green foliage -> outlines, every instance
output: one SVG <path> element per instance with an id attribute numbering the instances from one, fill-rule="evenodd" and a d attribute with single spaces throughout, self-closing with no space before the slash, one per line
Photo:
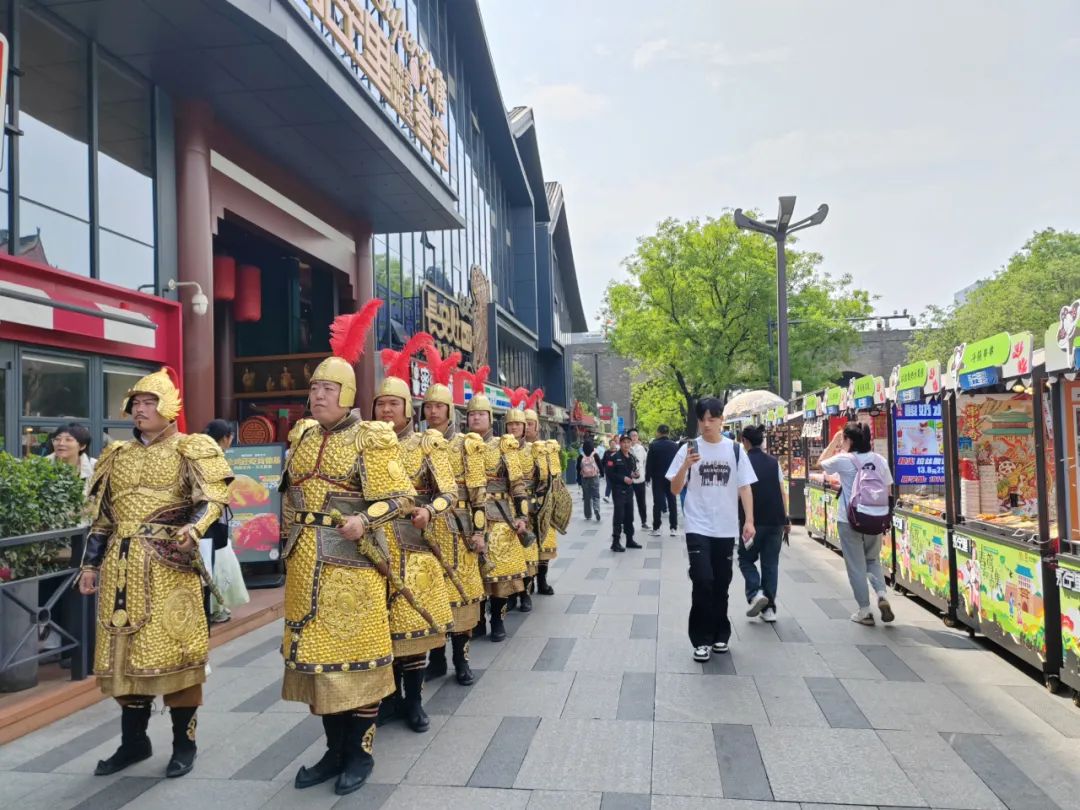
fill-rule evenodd
<path id="1" fill-rule="evenodd" d="M 770 355 L 775 363 L 775 348 L 769 345 L 768 321 L 776 318 L 776 256 L 774 243 L 763 235 L 739 230 L 728 213 L 718 219 L 661 222 L 654 234 L 639 239 L 636 252 L 624 262 L 630 280 L 608 285 L 604 314 L 613 350 L 638 362 L 636 371 L 649 379 L 637 388 L 636 408 L 650 414 L 640 421 L 678 424 L 703 396 L 727 397 L 738 390 L 768 388 Z M 788 248 L 788 318 L 803 321 L 790 327 L 790 354 L 793 379 L 801 379 L 807 391 L 838 377 L 844 361 L 858 341 L 856 329 L 843 319 L 867 315 L 872 310 L 868 293 L 852 288 L 850 277 L 833 278 L 819 270 L 821 255 Z"/>
<path id="2" fill-rule="evenodd" d="M 84 503 L 83 483 L 75 467 L 39 457 L 20 459 L 0 452 L 0 538 L 4 538 L 78 526 Z M 39 575 L 50 570 L 58 551 L 65 546 L 65 541 L 46 541 L 0 550 L 0 570 L 8 568 L 6 579 L 17 579 Z"/>
<path id="3" fill-rule="evenodd" d="M 675 436 L 685 432 L 687 424 L 686 400 L 672 380 L 662 376 L 632 384 L 632 398 L 637 418 L 637 425 L 643 437 L 648 438 L 655 434 L 656 428 L 661 424 L 667 424 Z"/>
<path id="4" fill-rule="evenodd" d="M 597 398 L 595 382 L 592 375 L 579 361 L 574 360 L 572 367 L 572 388 L 573 398 L 580 402 L 584 411 L 595 416 Z"/>
<path id="5" fill-rule="evenodd" d="M 1029 331 L 1034 332 L 1036 348 L 1041 346 L 1046 328 L 1058 318 L 1061 307 L 1080 297 L 1080 234 L 1047 229 L 1034 234 L 1000 271 L 971 293 L 963 305 L 949 307 L 931 306 L 921 315 L 922 327 L 908 345 L 908 360 L 936 360 L 944 364 L 955 347 L 964 342 L 981 339 L 1003 331 L 1014 333 Z"/>

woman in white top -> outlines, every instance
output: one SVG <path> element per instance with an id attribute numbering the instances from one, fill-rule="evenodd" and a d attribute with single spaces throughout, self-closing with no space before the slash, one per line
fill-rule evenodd
<path id="1" fill-rule="evenodd" d="M 97 460 L 89 456 L 91 437 L 89 430 L 79 423 L 70 423 L 55 430 L 50 436 L 50 440 L 53 451 L 46 457 L 57 462 L 68 464 L 76 468 L 85 486 L 88 486 Z"/>
<path id="2" fill-rule="evenodd" d="M 873 464 L 886 485 L 891 486 L 893 479 L 886 460 L 872 450 L 870 428 L 865 424 L 852 422 L 835 435 L 820 457 L 818 463 L 828 473 L 838 475 L 841 487 L 837 519 L 842 551 L 850 584 L 859 608 L 850 618 L 854 622 L 872 627 L 876 623 L 871 609 L 867 579 L 876 593 L 882 622 L 893 622 L 894 615 L 886 594 L 886 585 L 880 559 L 881 535 L 866 535 L 856 531 L 849 523 L 847 513 L 854 483 L 859 471 L 867 465 Z"/>

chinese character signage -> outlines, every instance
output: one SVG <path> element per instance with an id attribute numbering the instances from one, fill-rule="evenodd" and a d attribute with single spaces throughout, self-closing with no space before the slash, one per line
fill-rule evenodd
<path id="1" fill-rule="evenodd" d="M 817 395 L 811 394 L 804 397 L 804 409 L 806 418 L 812 419 L 817 417 L 819 399 Z"/>
<path id="2" fill-rule="evenodd" d="M 369 0 L 367 9 L 363 0 L 292 0 L 308 12 L 329 46 L 358 77 L 367 80 L 380 98 L 394 110 L 404 125 L 443 170 L 449 171 L 449 140 L 446 121 L 447 85 L 444 75 L 435 65 L 430 54 L 419 45 L 414 34 L 407 29 L 405 10 L 394 6 L 393 0 Z"/>
<path id="3" fill-rule="evenodd" d="M 942 407 L 940 402 L 901 403 L 895 407 L 895 478 L 899 486 L 945 485 L 945 470 Z"/>
<path id="4" fill-rule="evenodd" d="M 841 409 L 841 402 L 843 398 L 843 389 L 837 387 L 833 387 L 826 390 L 825 394 L 826 412 L 830 415 L 838 415 Z"/>
<path id="5" fill-rule="evenodd" d="M 1002 380 L 1031 374 L 1032 369 L 1033 335 L 1029 332 L 1012 335 L 1004 332 L 970 344 L 965 343 L 956 347 L 948 363 L 948 384 L 953 388 L 968 390 L 995 385 Z"/>
<path id="6" fill-rule="evenodd" d="M 468 316 L 468 305 L 430 283 L 425 283 L 422 289 L 424 330 L 432 335 L 443 357 L 447 357 L 455 351 L 462 354 L 462 368 L 473 369 L 474 328 Z"/>

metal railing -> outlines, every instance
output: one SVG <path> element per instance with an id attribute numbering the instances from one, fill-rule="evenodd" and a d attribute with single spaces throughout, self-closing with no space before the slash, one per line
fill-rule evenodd
<path id="1" fill-rule="evenodd" d="M 82 680 L 90 674 L 95 636 L 96 598 L 85 598 L 73 586 L 78 576 L 86 534 L 85 526 L 0 539 L 0 550 L 59 540 L 69 540 L 71 550 L 70 565 L 64 569 L 0 584 L 0 605 L 5 615 L 13 606 L 16 617 L 26 613 L 30 619 L 29 626 L 0 658 L 0 674 L 32 661 L 68 656 L 70 660 L 71 680 Z M 62 643 L 52 649 L 39 650 L 39 641 L 45 631 L 56 632 Z M 29 602 L 17 592 L 24 590 L 21 586 L 34 584 L 36 597 Z"/>

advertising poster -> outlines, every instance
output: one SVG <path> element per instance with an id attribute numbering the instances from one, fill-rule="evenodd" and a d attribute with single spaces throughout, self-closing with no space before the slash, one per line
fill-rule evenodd
<path id="1" fill-rule="evenodd" d="M 1063 558 L 1058 558 L 1057 585 L 1059 589 L 1064 663 L 1065 668 L 1080 679 L 1080 560 L 1074 561 Z"/>
<path id="2" fill-rule="evenodd" d="M 898 575 L 907 582 L 921 586 L 924 590 L 947 601 L 950 593 L 949 563 L 945 529 L 943 525 L 910 516 L 906 514 L 895 518 L 897 548 L 896 552 Z"/>
<path id="3" fill-rule="evenodd" d="M 826 529 L 826 492 L 818 487 L 807 487 L 807 513 L 806 522 L 808 533 L 817 538 L 824 538 Z"/>
<path id="4" fill-rule="evenodd" d="M 840 539 L 837 521 L 839 510 L 839 496 L 831 492 L 825 492 L 826 516 L 825 538 L 827 543 L 837 548 L 840 548 Z"/>
<path id="5" fill-rule="evenodd" d="M 225 452 L 235 477 L 229 493 L 231 511 L 230 530 L 234 550 L 241 563 L 276 561 L 280 553 L 280 497 L 278 489 L 282 473 L 285 445 L 264 445 L 234 446 Z"/>
<path id="6" fill-rule="evenodd" d="M 881 537 L 881 544 L 879 558 L 885 574 L 887 578 L 893 575 L 894 537 L 894 532 L 886 532 Z"/>
<path id="7" fill-rule="evenodd" d="M 895 478 L 899 486 L 917 486 L 924 485 L 943 486 L 945 482 L 944 431 L 941 402 L 928 403 L 913 403 L 897 405 L 895 409 Z"/>
<path id="8" fill-rule="evenodd" d="M 961 463 L 968 458 L 977 466 L 979 482 L 990 490 L 991 499 L 981 505 L 981 511 L 992 517 L 1008 511 L 1019 517 L 1034 518 L 1038 513 L 1034 441 L 1034 418 L 1032 398 L 1026 394 L 979 394 L 963 396 L 959 401 L 958 416 L 958 447 Z"/>
<path id="9" fill-rule="evenodd" d="M 962 609 L 969 618 L 978 619 L 982 633 L 993 640 L 1008 641 L 1033 652 L 1045 661 L 1046 652 L 1044 596 L 1039 554 L 1028 552 L 972 534 L 956 532 L 953 543 L 956 555 L 957 577 Z"/>

